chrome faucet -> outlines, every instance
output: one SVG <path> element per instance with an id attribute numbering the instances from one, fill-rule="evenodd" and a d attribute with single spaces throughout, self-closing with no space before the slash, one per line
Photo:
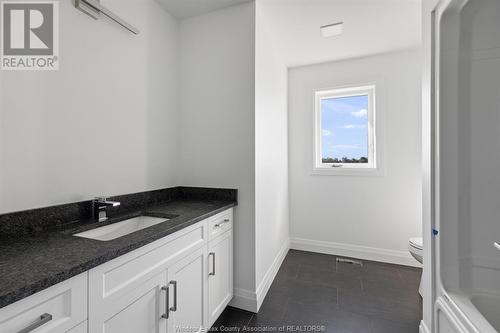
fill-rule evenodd
<path id="1" fill-rule="evenodd" d="M 108 218 L 106 214 L 106 208 L 109 207 L 115 207 L 120 206 L 120 202 L 112 201 L 108 201 L 106 197 L 97 197 L 93 200 L 92 205 L 93 215 L 95 220 L 99 222 L 102 222 L 107 220 Z"/>

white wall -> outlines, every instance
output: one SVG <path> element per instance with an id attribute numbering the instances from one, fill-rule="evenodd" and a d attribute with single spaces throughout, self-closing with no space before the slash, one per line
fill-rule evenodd
<path id="1" fill-rule="evenodd" d="M 116 24 L 104 19 L 96 21 L 74 8 L 72 1 L 60 1 L 60 70 L 53 72 L 0 72 L 0 213 L 87 199 L 97 195 L 112 195 L 175 186 L 175 162 L 177 155 L 177 22 L 153 0 L 128 1 L 118 0 L 107 0 L 107 5 L 139 28 L 141 32 L 139 36 L 132 35 Z"/>
<path id="2" fill-rule="evenodd" d="M 291 69 L 289 73 L 289 110 L 290 210 L 292 247 L 353 256 L 368 259 L 407 264 L 416 264 L 407 252 L 408 238 L 421 235 L 421 114 L 420 109 L 421 59 L 419 50 L 414 50 Z M 313 139 L 313 91 L 317 89 L 365 83 L 376 83 L 377 140 L 378 148 L 383 149 L 383 167 L 385 175 L 380 177 L 332 176 L 319 176 L 311 175 Z"/>
<path id="3" fill-rule="evenodd" d="M 181 101 L 180 136 L 179 146 L 181 153 L 179 183 L 184 185 L 237 188 L 239 204 L 235 212 L 234 247 L 235 254 L 234 265 L 234 284 L 237 295 L 251 295 L 255 288 L 255 156 L 254 114 L 255 106 L 255 10 L 253 2 L 228 8 L 180 21 L 180 55 L 181 59 L 180 96 Z"/>
<path id="4" fill-rule="evenodd" d="M 249 3 L 224 9 L 177 22 L 153 0 L 106 0 L 107 5 L 142 31 L 137 37 L 107 19 L 95 21 L 74 8 L 71 1 L 60 1 L 60 70 L 56 72 L 0 72 L 0 213 L 89 199 L 96 195 L 112 195 L 182 185 L 237 188 L 239 200 L 235 218 L 235 286 L 237 294 L 256 307 L 255 199 L 255 3 Z M 281 203 L 277 205 L 278 230 L 286 227 L 286 196 L 287 174 L 282 172 L 279 178 Z M 281 136 L 281 141 L 276 143 L 282 149 L 280 167 L 286 171 L 286 137 Z M 286 92 L 286 81 L 281 77 L 281 92 Z M 279 122 L 286 114 L 285 109 L 280 109 Z M 282 132 L 286 134 L 286 123 L 281 123 Z M 274 204 L 267 202 L 266 210 Z M 287 101 L 283 94 L 280 101 Z"/>
<path id="5" fill-rule="evenodd" d="M 256 286 L 257 308 L 261 304 L 274 277 L 289 247 L 288 172 L 287 83 L 287 68 L 275 48 L 275 44 L 269 33 L 269 26 L 275 16 L 269 15 L 267 6 L 260 1 L 256 1 L 256 54 L 255 131 L 255 216 L 256 250 Z"/>

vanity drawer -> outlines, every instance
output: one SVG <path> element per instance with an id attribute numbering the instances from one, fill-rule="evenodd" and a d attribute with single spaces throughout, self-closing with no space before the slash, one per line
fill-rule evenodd
<path id="1" fill-rule="evenodd" d="M 222 234 L 226 231 L 232 229 L 233 217 L 233 211 L 234 210 L 230 209 L 216 215 L 210 219 L 208 228 L 209 230 L 209 240 L 211 240 Z"/>
<path id="2" fill-rule="evenodd" d="M 83 273 L 24 299 L 0 309 L 0 332 L 5 333 L 31 332 L 42 333 L 61 333 L 66 332 L 87 319 L 87 273 Z"/>

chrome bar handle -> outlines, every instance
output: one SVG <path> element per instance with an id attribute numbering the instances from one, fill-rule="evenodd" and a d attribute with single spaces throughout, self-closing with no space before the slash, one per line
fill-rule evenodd
<path id="1" fill-rule="evenodd" d="M 222 222 L 215 224 L 215 227 L 218 228 L 222 226 L 223 224 L 228 223 L 231 221 L 228 219 L 224 219 Z"/>
<path id="2" fill-rule="evenodd" d="M 25 328 L 17 332 L 20 333 L 28 333 L 33 331 L 43 325 L 47 323 L 53 319 L 53 317 L 51 314 L 45 313 L 44 312 L 37 320 L 37 321 Z"/>
<path id="3" fill-rule="evenodd" d="M 493 244 L 496 249 L 500 250 L 500 243 L 498 242 L 494 242 L 494 244 Z"/>
<path id="4" fill-rule="evenodd" d="M 177 281 L 173 280 L 169 282 L 174 286 L 174 303 L 173 305 L 169 310 L 174 312 L 177 311 Z"/>
<path id="5" fill-rule="evenodd" d="M 168 286 L 163 286 L 161 289 L 161 291 L 165 291 L 166 292 L 165 301 L 165 313 L 161 315 L 161 318 L 165 319 L 169 319 L 170 310 L 169 301 L 169 286 L 167 285 Z"/>
<path id="6" fill-rule="evenodd" d="M 210 252 L 208 255 L 213 257 L 212 266 L 212 272 L 209 273 L 209 276 L 215 276 L 216 272 L 216 263 L 215 252 Z"/>

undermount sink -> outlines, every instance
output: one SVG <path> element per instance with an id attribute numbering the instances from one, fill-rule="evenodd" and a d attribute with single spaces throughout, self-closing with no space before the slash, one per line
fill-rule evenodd
<path id="1" fill-rule="evenodd" d="M 144 229 L 169 220 L 168 218 L 163 218 L 148 216 L 139 216 L 125 220 L 101 227 L 96 228 L 91 230 L 79 233 L 72 235 L 74 236 L 91 239 L 102 241 L 107 241 L 115 239 L 140 230 Z"/>

